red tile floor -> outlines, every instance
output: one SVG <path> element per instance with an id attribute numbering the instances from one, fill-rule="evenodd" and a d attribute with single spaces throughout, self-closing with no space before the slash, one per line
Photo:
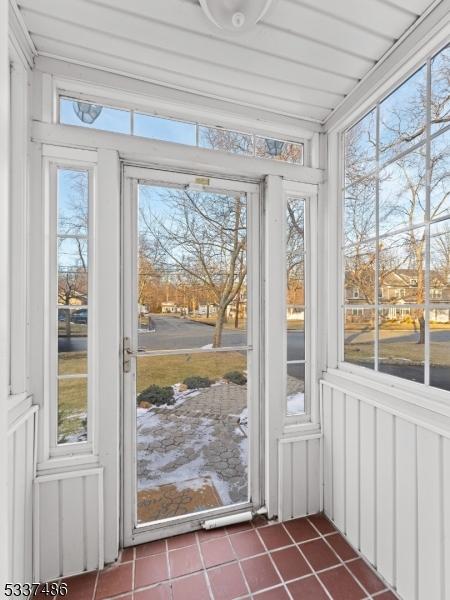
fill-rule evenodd
<path id="1" fill-rule="evenodd" d="M 323 515 L 306 517 L 282 523 L 268 523 L 263 518 L 252 524 L 243 524 L 216 530 L 189 533 L 123 550 L 119 562 L 99 572 L 89 573 L 67 579 L 69 593 L 66 597 L 72 600 L 104 600 L 114 598 L 125 600 L 228 600 L 241 598 L 259 600 L 360 600 L 364 599 L 395 600 L 395 596 L 361 557 L 357 554 Z"/>

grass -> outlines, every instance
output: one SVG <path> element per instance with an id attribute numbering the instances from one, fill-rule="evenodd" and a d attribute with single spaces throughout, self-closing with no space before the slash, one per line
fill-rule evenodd
<path id="1" fill-rule="evenodd" d="M 393 364 L 402 363 L 414 364 L 418 365 L 423 363 L 425 346 L 414 342 L 390 343 L 384 344 L 381 340 L 380 349 L 380 357 L 384 363 L 389 363 Z M 352 362 L 373 362 L 374 350 L 374 344 L 367 342 L 363 343 L 351 343 L 345 345 L 345 359 Z M 450 366 L 450 342 L 432 342 L 430 348 L 431 366 Z"/>
<path id="2" fill-rule="evenodd" d="M 246 369 L 246 356 L 238 352 L 221 352 L 217 353 L 201 353 L 159 356 L 145 356 L 138 358 L 137 373 L 137 392 L 139 393 L 151 384 L 166 386 L 181 382 L 187 377 L 192 376 L 206 377 L 213 380 L 221 379 L 226 372 L 234 370 L 242 371 Z"/>
<path id="3" fill-rule="evenodd" d="M 184 354 L 180 355 L 148 356 L 139 357 L 137 361 L 137 394 L 152 384 L 166 386 L 181 382 L 187 377 L 195 375 L 215 380 L 222 378 L 225 373 L 235 370 L 240 371 L 246 370 L 247 366 L 246 356 L 238 352 L 229 352 Z M 59 380 L 58 431 L 58 438 L 61 443 L 67 437 L 81 434 L 86 430 L 85 414 L 87 410 L 87 378 L 79 378 Z M 79 374 L 86 373 L 86 352 L 59 353 L 59 374 Z"/>
<path id="4" fill-rule="evenodd" d="M 239 319 L 239 323 L 237 329 L 235 326 L 234 318 L 230 318 L 229 320 L 225 322 L 223 326 L 225 330 L 246 330 L 246 320 Z M 215 326 L 216 322 L 216 317 L 211 317 L 207 318 L 205 317 L 201 317 L 189 316 L 189 320 L 208 325 Z"/>

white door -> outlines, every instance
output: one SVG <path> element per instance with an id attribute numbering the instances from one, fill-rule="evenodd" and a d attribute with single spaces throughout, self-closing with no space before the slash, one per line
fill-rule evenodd
<path id="1" fill-rule="evenodd" d="M 260 508 L 262 500 L 261 410 L 260 341 L 261 202 L 258 184 L 126 166 L 124 174 L 123 233 L 123 333 L 124 337 L 123 402 L 124 411 L 123 518 L 124 545 L 130 545 L 198 528 L 205 519 Z"/>

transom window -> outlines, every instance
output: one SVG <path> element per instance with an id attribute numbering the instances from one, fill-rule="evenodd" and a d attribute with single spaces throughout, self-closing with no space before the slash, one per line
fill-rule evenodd
<path id="1" fill-rule="evenodd" d="M 387 97 L 378 103 L 368 114 L 345 133 L 345 163 L 343 252 L 345 265 L 344 292 L 344 361 L 450 391 L 450 53 L 449 45 L 429 60 Z"/>
<path id="2" fill-rule="evenodd" d="M 61 96 L 59 100 L 59 120 L 61 124 L 72 125 L 136 136 L 224 151 L 236 154 L 276 160 L 303 165 L 304 161 L 304 143 L 257 135 L 247 132 L 242 132 L 219 127 L 212 127 L 197 123 L 180 121 L 170 118 L 161 117 L 129 109 L 113 107 L 72 98 Z"/>

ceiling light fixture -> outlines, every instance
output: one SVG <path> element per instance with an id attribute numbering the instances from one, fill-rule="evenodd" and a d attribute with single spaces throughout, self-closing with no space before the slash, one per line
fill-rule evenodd
<path id="1" fill-rule="evenodd" d="M 247 31 L 256 25 L 263 17 L 267 12 L 274 0 L 199 0 L 201 6 L 209 20 L 222 30 L 237 32 Z"/>

